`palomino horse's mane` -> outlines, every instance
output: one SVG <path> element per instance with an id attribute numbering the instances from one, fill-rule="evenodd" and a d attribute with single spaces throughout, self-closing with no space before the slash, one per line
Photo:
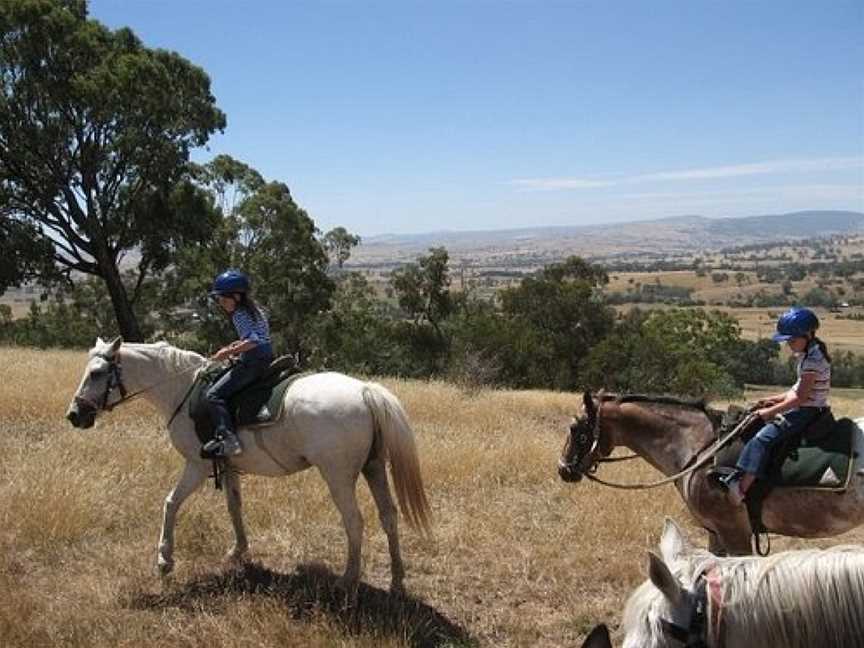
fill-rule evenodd
<path id="1" fill-rule="evenodd" d="M 164 341 L 154 343 L 124 343 L 123 348 L 138 352 L 147 356 L 157 356 L 172 370 L 176 372 L 183 372 L 202 365 L 205 359 L 198 353 L 178 348 Z"/>
<path id="2" fill-rule="evenodd" d="M 735 635 L 751 637 L 750 645 L 771 647 L 806 648 L 818 645 L 850 647 L 859 646 L 864 629 L 864 548 L 858 546 L 842 546 L 824 550 L 804 550 L 784 552 L 767 559 L 750 556 L 719 558 L 702 549 L 677 560 L 670 567 L 685 587 L 692 591 L 695 580 L 710 567 L 717 566 L 723 593 L 720 628 L 734 629 Z M 624 615 L 624 625 L 629 632 L 637 631 L 644 646 L 666 645 L 661 620 L 668 605 L 663 594 L 648 580 L 634 592 L 627 604 Z M 716 628 L 708 627 L 708 637 L 717 632 Z"/>

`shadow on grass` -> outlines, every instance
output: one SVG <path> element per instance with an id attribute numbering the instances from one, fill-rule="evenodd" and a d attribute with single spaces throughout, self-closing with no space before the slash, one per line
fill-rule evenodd
<path id="1" fill-rule="evenodd" d="M 409 596 L 396 595 L 360 582 L 356 604 L 349 606 L 343 591 L 338 588 L 336 575 L 322 565 L 301 565 L 292 574 L 281 574 L 256 563 L 248 563 L 223 572 L 201 576 L 157 594 L 142 592 L 134 593 L 125 600 L 126 606 L 136 609 L 154 609 L 177 608 L 192 612 L 224 607 L 224 598 L 245 595 L 267 597 L 280 601 L 295 620 L 309 620 L 324 614 L 350 634 L 371 633 L 406 639 L 413 648 L 442 648 L 446 646 L 476 646 L 476 642 L 464 628 L 452 622 L 433 608 Z"/>

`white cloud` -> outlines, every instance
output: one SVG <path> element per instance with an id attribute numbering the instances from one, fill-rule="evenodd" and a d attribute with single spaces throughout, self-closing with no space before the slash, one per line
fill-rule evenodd
<path id="1" fill-rule="evenodd" d="M 825 158 L 776 160 L 763 162 L 703 168 L 656 172 L 609 178 L 537 178 L 512 180 L 511 184 L 522 189 L 540 191 L 578 189 L 589 189 L 640 183 L 716 179 L 735 177 L 761 175 L 777 175 L 795 173 L 844 170 L 864 167 L 864 157 L 831 157 Z"/>
<path id="2" fill-rule="evenodd" d="M 571 178 L 535 178 L 533 179 L 516 179 L 510 183 L 522 189 L 542 191 L 547 190 L 574 189 L 584 189 L 608 187 L 618 183 L 610 180 L 598 180 Z"/>

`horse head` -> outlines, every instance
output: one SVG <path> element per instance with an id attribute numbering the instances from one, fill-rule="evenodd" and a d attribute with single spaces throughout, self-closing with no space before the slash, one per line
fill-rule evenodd
<path id="1" fill-rule="evenodd" d="M 109 400 L 113 391 L 119 389 L 122 395 L 125 390 L 122 380 L 119 359 L 119 350 L 123 339 L 119 337 L 110 342 L 105 342 L 99 337 L 89 353 L 89 360 L 78 388 L 67 410 L 66 417 L 75 428 L 89 428 L 94 425 L 97 414 L 103 410 L 110 410 L 113 405 Z"/>
<path id="2" fill-rule="evenodd" d="M 693 547 L 673 520 L 666 518 L 660 544 L 660 554 L 648 551 L 648 580 L 636 590 L 630 598 L 625 609 L 623 624 L 626 634 L 623 648 L 659 648 L 678 645 L 689 647 L 705 646 L 708 629 L 708 597 L 715 594 L 709 587 L 705 574 L 715 563 L 712 554 Z"/>
<path id="3" fill-rule="evenodd" d="M 566 482 L 577 482 L 595 465 L 600 443 L 600 405 L 596 405 L 589 391 L 583 393 L 584 412 L 583 416 L 571 422 L 567 439 L 558 463 L 558 472 L 561 479 Z"/>

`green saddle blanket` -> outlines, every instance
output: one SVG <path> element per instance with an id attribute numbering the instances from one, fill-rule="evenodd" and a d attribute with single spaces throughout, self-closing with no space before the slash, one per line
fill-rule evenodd
<path id="1" fill-rule="evenodd" d="M 236 426 L 255 425 L 269 425 L 280 419 L 284 405 L 284 394 L 294 381 L 305 374 L 297 373 L 294 368 L 282 369 L 274 363 L 273 370 L 255 382 L 233 395 L 229 400 L 229 410 Z M 189 413 L 195 424 L 196 434 L 203 443 L 213 438 L 213 426 L 206 400 L 206 391 L 228 370 L 221 366 L 216 366 L 201 373 L 195 383 L 188 399 Z"/>
<path id="2" fill-rule="evenodd" d="M 770 477 L 776 487 L 789 487 L 814 489 L 845 490 L 847 486 L 852 472 L 854 435 L 858 433 L 856 424 L 849 418 L 842 418 L 837 420 L 833 430 L 817 439 L 802 437 L 799 444 L 787 452 L 782 464 L 773 466 Z"/>

